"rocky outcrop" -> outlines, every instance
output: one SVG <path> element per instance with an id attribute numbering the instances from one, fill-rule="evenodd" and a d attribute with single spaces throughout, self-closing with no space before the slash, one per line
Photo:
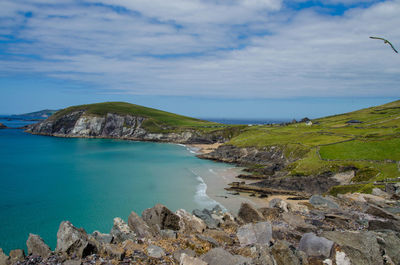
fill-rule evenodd
<path id="1" fill-rule="evenodd" d="M 40 256 L 44 258 L 48 258 L 51 254 L 52 253 L 49 246 L 46 244 L 40 236 L 32 234 L 29 234 L 29 235 L 28 239 L 26 243 L 28 251 L 28 255 L 35 255 Z"/>
<path id="2" fill-rule="evenodd" d="M 74 227 L 69 221 L 63 221 L 60 225 L 57 235 L 57 241 L 56 252 L 60 253 L 64 253 L 71 256 L 85 257 L 93 253 L 97 252 L 96 244 L 93 243 L 89 238 L 85 230 Z"/>
<path id="3" fill-rule="evenodd" d="M 6 129 L 8 127 L 4 125 L 5 124 L 0 123 L 0 129 Z"/>
<path id="4" fill-rule="evenodd" d="M 276 200 L 271 204 L 272 208 L 254 208 L 241 212 L 261 212 L 267 220 L 267 212 L 274 212 L 275 220 L 262 221 L 252 218 L 251 223 L 243 224 L 242 218 L 233 218 L 231 214 L 223 212 L 219 207 L 209 210 L 198 211 L 219 222 L 217 226 L 206 229 L 203 221 L 183 210 L 174 213 L 161 204 L 146 210 L 143 219 L 134 213 L 130 215 L 127 225 L 121 218 L 116 218 L 110 235 L 97 232 L 90 236 L 82 229 L 75 228 L 70 222 L 62 222 L 57 237 L 57 247 L 55 252 L 50 254 L 39 238 L 31 235 L 28 240 L 29 256 L 25 257 L 22 250 L 11 250 L 9 257 L 0 250 L 0 265 L 23 264 L 61 264 L 70 265 L 93 264 L 155 264 L 216 265 L 233 264 L 276 265 L 334 264 L 338 265 L 351 264 L 399 264 L 400 258 L 398 247 L 400 243 L 400 233 L 390 230 L 372 231 L 368 224 L 370 220 L 389 221 L 397 221 L 397 216 L 380 211 L 389 205 L 400 208 L 397 202 L 370 195 L 353 196 L 353 201 L 346 195 L 334 200 L 339 207 L 328 208 L 325 203 L 314 206 L 308 202 L 302 204 L 307 210 L 296 207 L 288 200 Z M 46 251 L 32 251 L 38 245 Z M 158 228 L 151 233 L 143 232 L 154 227 Z M 249 209 L 248 205 L 243 205 L 241 209 Z"/>
<path id="5" fill-rule="evenodd" d="M 218 131 L 210 133 L 201 133 L 200 131 L 191 129 L 171 131 L 170 128 L 164 128 L 166 132 L 157 132 L 153 132 L 147 129 L 144 123 L 148 118 L 141 116 L 127 115 L 123 115 L 112 113 L 108 113 L 103 116 L 88 114 L 83 110 L 77 110 L 61 116 L 54 116 L 36 124 L 30 125 L 26 131 L 35 134 L 63 137 L 82 137 L 105 138 L 113 138 L 134 140 L 151 141 L 171 142 L 180 143 L 207 143 L 224 142 L 228 139 L 224 135 L 223 131 Z"/>

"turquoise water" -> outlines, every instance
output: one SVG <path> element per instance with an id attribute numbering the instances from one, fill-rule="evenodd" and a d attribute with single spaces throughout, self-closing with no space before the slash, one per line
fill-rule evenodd
<path id="1" fill-rule="evenodd" d="M 12 249 L 25 247 L 25 243 L 29 233 L 39 234 L 54 249 L 56 244 L 56 234 L 61 221 L 68 220 L 78 227 L 82 227 L 89 233 L 94 231 L 109 232 L 112 226 L 113 218 L 118 216 L 126 220 L 132 209 L 138 213 L 158 203 L 163 203 L 172 210 L 183 208 L 190 211 L 195 208 L 203 208 L 216 203 L 204 195 L 204 185 L 199 177 L 211 170 L 221 170 L 232 166 L 196 158 L 186 147 L 172 144 L 165 144 L 102 139 L 90 139 L 60 138 L 30 135 L 20 130 L 0 130 L 0 246 L 7 253 Z"/>

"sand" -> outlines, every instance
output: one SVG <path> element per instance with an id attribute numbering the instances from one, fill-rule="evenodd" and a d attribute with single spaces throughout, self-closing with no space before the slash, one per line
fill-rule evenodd
<path id="1" fill-rule="evenodd" d="M 191 148 L 195 149 L 198 153 L 203 154 L 205 154 L 210 153 L 216 149 L 223 144 L 219 143 L 215 143 L 213 144 L 192 144 L 187 146 L 190 148 Z"/>

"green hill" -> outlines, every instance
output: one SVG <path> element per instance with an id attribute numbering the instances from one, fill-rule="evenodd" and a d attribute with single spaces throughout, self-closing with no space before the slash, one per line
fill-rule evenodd
<path id="1" fill-rule="evenodd" d="M 230 140 L 229 144 L 240 147 L 253 147 L 261 148 L 271 146 L 279 146 L 283 148 L 286 156 L 297 160 L 288 166 L 289 176 L 316 175 L 329 171 L 338 172 L 346 168 L 357 168 L 357 174 L 352 182 L 372 182 L 390 178 L 400 177 L 399 167 L 400 155 L 400 100 L 383 105 L 364 109 L 348 113 L 313 120 L 313 125 L 306 125 L 306 123 L 297 123 L 284 126 L 258 126 L 248 127 L 244 132 Z M 365 185 L 355 185 L 352 191 L 366 189 Z M 340 188 L 336 187 L 332 193 L 336 193 Z M 347 189 L 352 189 L 348 185 Z"/>
<path id="2" fill-rule="evenodd" d="M 52 115 L 50 118 L 55 120 L 71 112 L 82 110 L 86 112 L 87 115 L 103 116 L 109 113 L 124 115 L 128 115 L 141 116 L 147 118 L 143 125 L 143 127 L 152 132 L 164 132 L 192 128 L 196 129 L 207 130 L 218 127 L 224 127 L 223 125 L 216 123 L 180 115 L 138 105 L 123 102 L 107 102 L 103 103 L 100 103 L 84 105 L 74 106 L 61 110 Z"/>

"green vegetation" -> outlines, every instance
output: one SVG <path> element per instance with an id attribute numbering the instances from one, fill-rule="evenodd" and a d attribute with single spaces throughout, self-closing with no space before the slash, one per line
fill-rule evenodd
<path id="1" fill-rule="evenodd" d="M 133 104 L 122 102 L 107 102 L 103 103 L 74 106 L 56 112 L 50 119 L 56 119 L 69 113 L 76 111 L 86 111 L 86 114 L 90 115 L 103 116 L 108 113 L 112 113 L 122 115 L 130 115 L 139 116 L 147 118 L 143 125 L 143 127 L 152 132 L 167 132 L 191 129 L 195 129 L 205 131 L 221 130 L 228 135 L 231 133 L 233 137 L 236 133 L 231 131 L 231 127 L 235 128 L 244 126 L 230 126 L 202 120 L 175 114 L 151 108 L 149 108 Z"/>
<path id="2" fill-rule="evenodd" d="M 395 101 L 384 105 L 360 110 L 354 112 L 331 116 L 314 120 L 312 126 L 308 126 L 304 123 L 296 123 L 285 126 L 277 125 L 248 127 L 240 134 L 230 140 L 229 144 L 241 147 L 248 147 L 267 148 L 273 146 L 278 146 L 282 148 L 286 157 L 295 161 L 286 168 L 289 172 L 287 177 L 296 176 L 316 175 L 325 172 L 340 172 L 350 168 L 356 168 L 357 172 L 352 181 L 359 184 L 334 187 L 330 193 L 335 194 L 349 192 L 371 192 L 372 182 L 400 176 L 399 168 L 395 162 L 400 160 L 400 101 Z M 362 123 L 347 123 L 351 120 L 356 120 Z"/>

